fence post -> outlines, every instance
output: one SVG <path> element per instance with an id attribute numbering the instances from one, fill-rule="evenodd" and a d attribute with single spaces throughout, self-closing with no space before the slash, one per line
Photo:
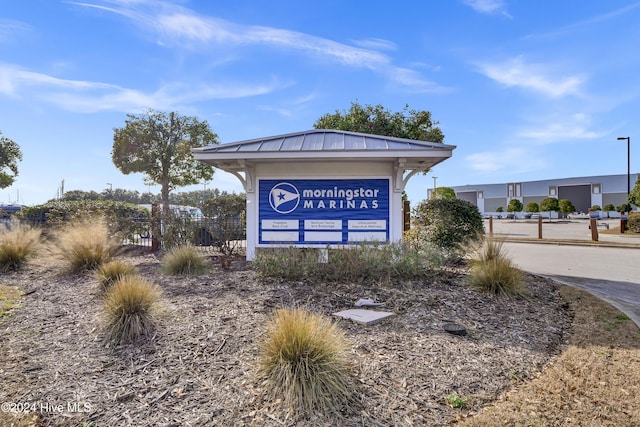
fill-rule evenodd
<path id="1" fill-rule="evenodd" d="M 542 239 L 542 216 L 541 214 L 538 218 L 538 239 Z"/>
<path id="2" fill-rule="evenodd" d="M 592 238 L 593 241 L 598 241 L 599 237 L 598 235 L 597 224 L 597 219 L 593 218 L 590 218 L 590 226 Z"/>
<path id="3" fill-rule="evenodd" d="M 151 250 L 156 251 L 160 250 L 161 242 L 159 238 L 160 234 L 160 211 L 158 203 L 153 203 L 151 211 L 151 235 L 152 233 Z"/>
<path id="4" fill-rule="evenodd" d="M 489 216 L 489 236 L 492 237 L 493 237 L 493 216 Z"/>

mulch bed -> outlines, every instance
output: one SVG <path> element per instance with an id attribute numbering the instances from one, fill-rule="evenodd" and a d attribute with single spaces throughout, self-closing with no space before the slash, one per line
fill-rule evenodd
<path id="1" fill-rule="evenodd" d="M 26 295 L 21 307 L 0 320 L 0 402 L 28 403 L 45 426 L 87 425 L 104 426 L 280 426 L 309 425 L 373 426 L 448 425 L 496 400 L 502 392 L 537 376 L 563 349 L 570 333 L 571 313 L 555 285 L 539 277 L 527 276 L 527 298 L 498 298 L 485 295 L 467 286 L 463 271 L 442 271 L 426 282 L 383 285 L 368 283 L 311 284 L 260 278 L 244 261 L 236 260 L 228 272 L 215 266 L 206 276 L 162 276 L 159 256 L 149 253 L 131 254 L 123 258 L 135 266 L 141 274 L 163 288 L 162 306 L 156 334 L 150 342 L 113 349 L 105 344 L 103 331 L 104 313 L 96 278 L 90 273 L 73 276 L 59 274 L 60 266 L 53 263 L 28 266 L 25 270 L 1 276 L 3 284 L 19 286 Z M 301 306 L 325 315 L 352 307 L 354 302 L 366 296 L 386 304 L 383 309 L 396 314 L 370 327 L 336 318 L 351 343 L 351 358 L 359 387 L 359 407 L 347 411 L 341 419 L 317 417 L 300 419 L 255 380 L 258 343 L 275 308 Z M 453 322 L 464 326 L 468 332 L 464 337 L 444 332 L 443 325 Z M 445 398 L 453 393 L 468 399 L 464 409 L 450 407 Z"/>

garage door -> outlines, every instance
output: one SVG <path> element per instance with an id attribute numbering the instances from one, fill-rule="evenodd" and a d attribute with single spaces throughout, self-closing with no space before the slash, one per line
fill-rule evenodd
<path id="1" fill-rule="evenodd" d="M 477 206 L 477 191 L 472 191 L 474 192 L 460 192 L 456 194 L 457 198 L 463 200 L 467 201 L 471 203 L 475 206 Z"/>
<path id="2" fill-rule="evenodd" d="M 569 199 L 576 209 L 577 212 L 588 212 L 588 210 L 591 206 L 591 187 L 590 183 L 585 185 L 559 186 L 558 189 L 558 199 Z"/>

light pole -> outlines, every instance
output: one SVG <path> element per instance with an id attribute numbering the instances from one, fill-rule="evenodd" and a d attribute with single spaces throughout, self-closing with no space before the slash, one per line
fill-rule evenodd
<path id="1" fill-rule="evenodd" d="M 435 199 L 436 197 L 436 187 L 437 189 L 436 184 L 437 176 L 433 176 L 434 185 L 433 186 L 433 193 L 432 198 Z"/>
<path id="2" fill-rule="evenodd" d="M 630 137 L 618 137 L 617 140 L 626 140 L 627 142 L 627 164 L 627 200 L 625 204 L 625 207 L 629 205 L 630 185 Z"/>

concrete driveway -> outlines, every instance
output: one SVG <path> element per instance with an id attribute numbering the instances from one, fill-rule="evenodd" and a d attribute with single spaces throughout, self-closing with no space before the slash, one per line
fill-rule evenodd
<path id="1" fill-rule="evenodd" d="M 509 256 L 519 268 L 532 273 L 548 277 L 561 283 L 582 288 L 610 303 L 628 316 L 640 327 L 640 247 L 636 248 L 599 247 L 570 244 L 550 244 L 520 243 L 505 241 L 504 246 Z"/>

